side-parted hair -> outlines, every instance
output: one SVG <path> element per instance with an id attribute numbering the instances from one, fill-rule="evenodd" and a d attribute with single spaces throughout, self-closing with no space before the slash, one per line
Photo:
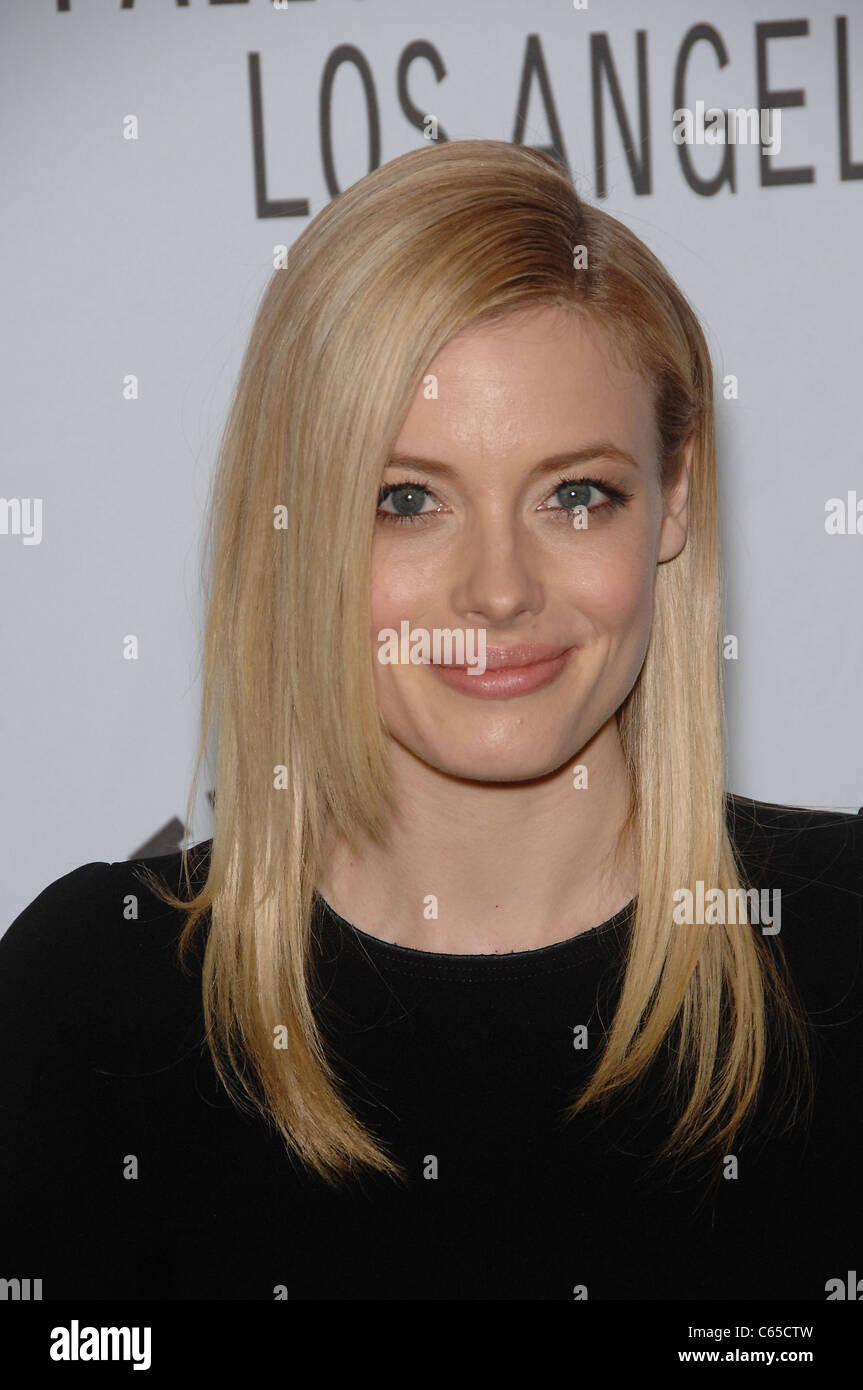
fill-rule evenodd
<path id="1" fill-rule="evenodd" d="M 412 151 L 380 167 L 335 198 L 302 232 L 262 296 L 222 441 L 208 535 L 212 582 L 205 636 L 201 733 L 187 816 L 190 824 L 208 741 L 215 732 L 217 757 L 212 846 L 206 878 L 193 886 L 188 870 L 195 849 L 183 853 L 186 898 L 142 870 L 159 898 L 186 912 L 178 958 L 185 960 L 197 926 L 210 918 L 203 964 L 203 1003 L 208 1042 L 218 1074 L 237 1107 L 265 1116 L 292 1152 L 335 1187 L 362 1166 L 404 1179 L 403 1167 L 353 1114 L 323 1040 L 314 1004 L 313 913 L 328 826 L 352 840 L 359 830 L 380 838 L 392 808 L 386 766 L 386 737 L 376 700 L 369 612 L 371 547 L 382 474 L 414 395 L 435 354 L 460 331 L 543 305 L 568 308 L 606 329 L 622 356 L 653 385 L 661 485 L 669 488 L 680 472 L 683 443 L 694 434 L 687 543 L 677 557 L 657 566 L 652 627 L 643 669 L 616 718 L 633 789 L 627 827 L 640 847 L 640 878 L 616 1014 L 590 1082 L 564 1113 L 618 1097 L 659 1061 L 676 1114 L 661 1155 L 726 1154 L 760 1100 L 769 1050 L 785 1060 L 795 1119 L 809 1081 L 806 1020 L 778 953 L 749 925 L 674 925 L 674 890 L 701 881 L 726 892 L 748 886 L 726 824 L 720 570 L 712 374 L 709 351 L 695 314 L 661 263 L 624 224 L 580 199 L 565 169 L 544 154 L 500 141 L 466 140 Z"/>

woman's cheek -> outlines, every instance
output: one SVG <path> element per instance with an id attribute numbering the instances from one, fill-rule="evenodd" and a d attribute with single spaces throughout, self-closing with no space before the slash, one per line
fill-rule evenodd
<path id="1" fill-rule="evenodd" d="M 560 592 L 567 594 L 570 606 L 582 612 L 599 630 L 614 630 L 648 621 L 652 615 L 655 566 L 648 538 L 641 534 L 620 532 L 616 538 L 606 536 L 588 552 L 570 557 L 570 564 L 559 574 Z"/>
<path id="2" fill-rule="evenodd" d="M 383 539 L 373 547 L 370 598 L 370 609 L 374 636 L 383 627 L 397 628 L 403 619 L 419 624 L 421 613 L 439 609 L 444 590 L 439 566 L 430 556 L 421 556 L 414 547 L 395 550 Z"/>

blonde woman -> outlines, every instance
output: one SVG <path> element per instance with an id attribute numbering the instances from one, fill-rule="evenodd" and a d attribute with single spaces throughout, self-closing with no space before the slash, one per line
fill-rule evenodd
<path id="1" fill-rule="evenodd" d="M 257 315 L 222 447 L 214 494 L 200 771 L 211 734 L 217 750 L 213 840 L 146 863 L 87 864 L 48 887 L 2 938 L 2 1103 L 16 1130 L 5 1144 L 7 1266 L 42 1273 L 44 1297 L 438 1299 L 825 1299 L 861 1258 L 852 1202 L 858 1161 L 863 818 L 756 803 L 725 795 L 712 366 L 696 316 L 662 265 L 623 224 L 579 199 L 563 169 L 541 154 L 496 141 L 461 141 L 403 155 L 358 182 L 312 220 L 272 278 Z"/>

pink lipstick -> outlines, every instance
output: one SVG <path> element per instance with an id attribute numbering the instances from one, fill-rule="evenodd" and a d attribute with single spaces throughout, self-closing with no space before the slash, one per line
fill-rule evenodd
<path id="1" fill-rule="evenodd" d="M 432 664 L 433 671 L 449 687 L 461 693 L 484 699 L 508 699 L 532 693 L 546 686 L 559 675 L 572 648 L 532 642 L 505 647 L 486 646 L 485 659 L 486 670 L 481 674 L 474 674 L 467 665 Z"/>

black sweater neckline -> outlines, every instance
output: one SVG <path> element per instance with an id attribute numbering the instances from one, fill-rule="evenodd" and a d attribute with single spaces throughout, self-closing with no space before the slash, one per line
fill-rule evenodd
<path id="1" fill-rule="evenodd" d="M 493 979 L 522 977 L 566 969 L 609 947 L 628 926 L 636 901 L 635 897 L 606 921 L 559 941 L 541 947 L 501 953 L 459 953 L 432 951 L 389 942 L 356 926 L 339 915 L 318 893 L 316 899 L 325 937 L 345 940 L 369 962 L 381 968 L 412 975 L 430 977 L 455 976 L 480 982 Z"/>

